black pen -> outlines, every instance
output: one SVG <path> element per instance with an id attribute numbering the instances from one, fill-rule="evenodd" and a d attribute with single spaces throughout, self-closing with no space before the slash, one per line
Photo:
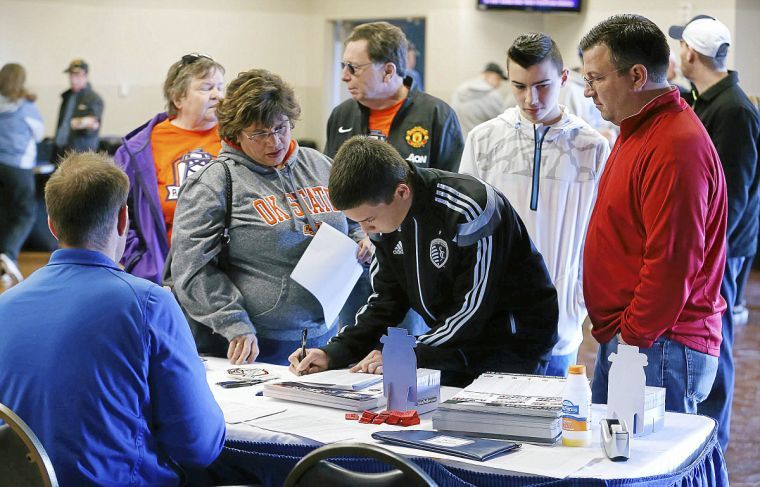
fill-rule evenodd
<path id="1" fill-rule="evenodd" d="M 299 362 L 304 360 L 306 356 L 306 344 L 307 340 L 308 330 L 307 328 L 304 328 L 302 332 L 301 341 L 301 350 Z"/>

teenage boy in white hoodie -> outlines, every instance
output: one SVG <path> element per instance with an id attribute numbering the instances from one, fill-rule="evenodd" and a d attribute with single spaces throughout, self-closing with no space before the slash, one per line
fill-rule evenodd
<path id="1" fill-rule="evenodd" d="M 556 44 L 548 35 L 541 33 L 528 33 L 519 36 L 508 50 L 507 65 L 510 85 L 518 106 L 508 109 L 501 115 L 474 128 L 468 135 L 460 166 L 460 172 L 473 175 L 495 186 L 503 192 L 526 225 L 529 235 L 542 255 L 557 290 L 559 303 L 559 340 L 552 352 L 547 374 L 565 376 L 569 365 L 576 362 L 578 349 L 583 337 L 581 326 L 587 314 L 582 291 L 582 252 L 587 226 L 595 200 L 598 182 L 610 151 L 607 140 L 580 118 L 568 112 L 558 101 L 561 88 L 567 80 L 568 73 Z"/>

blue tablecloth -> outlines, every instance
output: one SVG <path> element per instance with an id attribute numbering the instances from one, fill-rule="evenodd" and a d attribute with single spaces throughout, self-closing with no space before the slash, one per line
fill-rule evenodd
<path id="1" fill-rule="evenodd" d="M 729 485 L 725 461 L 714 429 L 699 455 L 690 463 L 669 474 L 641 478 L 601 479 L 571 477 L 563 479 L 535 476 L 508 475 L 477 472 L 463 468 L 444 465 L 430 458 L 411 458 L 441 486 L 625 486 L 648 487 L 674 486 L 685 487 L 720 487 Z M 220 483 L 249 483 L 258 481 L 267 486 L 280 486 L 298 461 L 317 447 L 304 445 L 264 443 L 229 440 L 217 461 L 202 475 L 190 474 L 191 484 Z M 389 467 L 375 460 L 354 458 L 340 458 L 333 462 L 356 471 L 370 473 L 386 471 Z"/>

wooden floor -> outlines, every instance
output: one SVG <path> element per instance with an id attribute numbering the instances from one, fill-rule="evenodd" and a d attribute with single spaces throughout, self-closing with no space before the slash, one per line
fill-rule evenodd
<path id="1" fill-rule="evenodd" d="M 750 311 L 748 324 L 735 330 L 735 344 L 734 353 L 736 373 L 736 382 L 731 433 L 731 442 L 726 456 L 731 484 L 735 486 L 760 486 L 760 415 L 753 414 L 760 409 L 760 272 L 753 272 L 748 284 L 746 297 Z M 24 252 L 20 257 L 19 266 L 25 276 L 29 274 L 46 263 L 49 257 L 47 253 Z M 592 371 L 596 356 L 597 345 L 588 330 L 584 330 L 584 339 L 579 356 L 579 363 L 585 363 L 588 371 Z"/>

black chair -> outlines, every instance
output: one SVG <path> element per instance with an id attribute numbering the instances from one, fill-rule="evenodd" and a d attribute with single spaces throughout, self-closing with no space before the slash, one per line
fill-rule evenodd
<path id="1" fill-rule="evenodd" d="M 24 421 L 6 406 L 0 403 L 0 420 L 4 422 L 0 427 L 0 487 L 11 486 L 23 486 L 34 487 L 38 486 L 51 487 L 58 487 L 58 482 L 51 461 L 39 440 Z"/>
<path id="2" fill-rule="evenodd" d="M 298 462 L 285 481 L 285 487 L 328 485 L 332 487 L 354 487 L 358 486 L 367 487 L 424 487 L 437 485 L 426 472 L 412 462 L 390 451 L 375 445 L 359 443 L 338 443 L 324 446 L 313 451 Z M 380 473 L 366 473 L 351 471 L 326 460 L 338 457 L 363 457 L 379 460 L 396 468 L 389 471 Z"/>

